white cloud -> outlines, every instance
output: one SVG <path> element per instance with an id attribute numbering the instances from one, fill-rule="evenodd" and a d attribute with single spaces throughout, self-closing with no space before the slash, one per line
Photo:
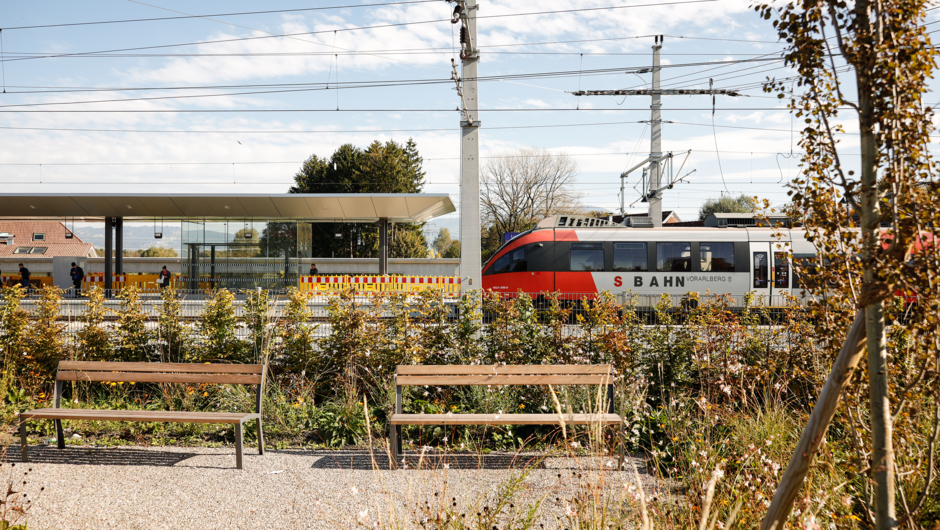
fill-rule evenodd
<path id="1" fill-rule="evenodd" d="M 526 105 L 535 107 L 544 108 L 551 108 L 552 106 L 551 104 L 544 101 L 540 99 L 526 99 L 524 102 Z"/>

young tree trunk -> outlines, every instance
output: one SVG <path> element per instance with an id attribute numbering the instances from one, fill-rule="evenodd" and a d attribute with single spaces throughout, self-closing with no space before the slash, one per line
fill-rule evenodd
<path id="1" fill-rule="evenodd" d="M 878 302 L 865 308 L 870 394 L 870 419 L 872 434 L 871 479 L 874 483 L 874 499 L 876 522 L 876 528 L 880 530 L 896 528 L 894 457 L 892 438 L 892 422 L 887 372 L 888 368 L 885 332 L 885 323 L 882 303 Z"/>
<path id="2" fill-rule="evenodd" d="M 859 202 L 862 245 L 863 280 L 859 305 L 864 312 L 868 358 L 870 397 L 870 419 L 872 435 L 871 478 L 874 484 L 874 497 L 876 528 L 880 530 L 894 528 L 896 523 L 894 461 L 892 442 L 891 410 L 889 396 L 887 351 L 883 305 L 882 281 L 877 270 L 875 256 L 881 252 L 881 200 L 878 182 L 878 140 L 876 136 L 876 120 L 873 96 L 876 92 L 873 76 L 874 58 L 870 53 L 867 60 L 856 66 L 861 153 L 860 198 Z M 873 25 L 872 14 L 876 18 L 881 14 L 872 12 L 875 6 L 867 0 L 858 0 L 856 6 L 856 39 L 872 50 L 881 36 Z"/>
<path id="3" fill-rule="evenodd" d="M 865 347 L 866 335 L 866 317 L 859 312 L 834 363 L 830 374 L 778 486 L 770 506 L 762 522 L 761 530 L 783 530 L 803 481 L 824 438 L 837 407 L 840 396 L 848 384 L 854 371 L 861 359 Z"/>

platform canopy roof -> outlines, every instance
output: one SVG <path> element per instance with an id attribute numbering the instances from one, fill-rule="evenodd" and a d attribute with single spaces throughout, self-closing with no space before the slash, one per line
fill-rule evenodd
<path id="1" fill-rule="evenodd" d="M 383 219 L 398 223 L 418 223 L 457 211 L 448 194 L 377 194 L 361 193 L 339 194 L 82 194 L 0 194 L 0 218 L 19 219 L 30 218 L 73 219 L 77 221 L 94 221 L 109 217 L 122 217 L 126 221 L 159 219 L 170 220 L 223 219 L 290 219 L 314 222 L 373 222 Z"/>

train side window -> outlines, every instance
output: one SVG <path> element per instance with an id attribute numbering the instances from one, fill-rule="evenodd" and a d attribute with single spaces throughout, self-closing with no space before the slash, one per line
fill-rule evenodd
<path id="1" fill-rule="evenodd" d="M 647 243 L 614 243 L 614 260 L 613 271 L 646 271 L 648 267 Z"/>
<path id="2" fill-rule="evenodd" d="M 734 242 L 704 242 L 700 244 L 700 257 L 701 271 L 706 272 L 735 272 L 734 247 Z"/>
<path id="3" fill-rule="evenodd" d="M 753 286 L 755 289 L 762 288 L 767 288 L 769 272 L 768 267 L 768 261 L 767 252 L 755 252 L 753 255 Z"/>
<path id="4" fill-rule="evenodd" d="M 817 273 L 817 256 L 814 254 L 793 254 L 793 288 L 808 288 L 816 286 L 813 279 Z"/>
<path id="5" fill-rule="evenodd" d="M 774 287 L 782 289 L 789 287 L 789 264 L 786 252 L 776 252 L 774 255 Z"/>
<path id="6" fill-rule="evenodd" d="M 687 272 L 691 271 L 691 244 L 687 243 L 657 243 L 657 271 L 678 271 Z"/>
<path id="7" fill-rule="evenodd" d="M 509 253 L 502 255 L 494 264 L 492 272 L 495 274 L 509 272 L 510 258 Z"/>
<path id="8" fill-rule="evenodd" d="M 570 271 L 604 271 L 604 251 L 602 243 L 572 243 L 570 254 Z"/>
<path id="9" fill-rule="evenodd" d="M 525 272 L 527 269 L 527 265 L 525 255 L 525 247 L 520 247 L 512 252 L 511 255 L 510 272 Z"/>

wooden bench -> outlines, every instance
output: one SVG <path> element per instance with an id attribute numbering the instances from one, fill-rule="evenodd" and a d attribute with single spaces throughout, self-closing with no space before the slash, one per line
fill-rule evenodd
<path id="1" fill-rule="evenodd" d="M 562 420 L 568 425 L 598 425 L 622 427 L 624 421 L 615 412 L 612 366 L 608 365 L 505 365 L 483 366 L 441 365 L 401 365 L 396 368 L 396 398 L 395 411 L 390 420 L 390 434 L 391 450 L 396 462 L 401 453 L 401 430 L 403 425 L 559 425 Z M 420 386 L 489 385 L 607 385 L 606 397 L 607 413 L 558 414 L 558 412 L 549 413 L 473 414 L 403 414 L 402 409 L 402 387 L 411 385 Z M 621 439 L 620 448 L 620 467 L 624 458 L 624 447 Z"/>
<path id="2" fill-rule="evenodd" d="M 23 462 L 28 461 L 26 423 L 32 419 L 54 419 L 58 448 L 65 448 L 62 420 L 197 423 L 232 424 L 235 429 L 236 457 L 236 468 L 243 469 L 243 423 L 252 420 L 257 422 L 259 454 L 264 454 L 264 443 L 262 425 L 262 400 L 265 371 L 264 365 L 176 363 L 60 361 L 57 372 L 52 408 L 32 410 L 21 414 L 20 432 Z M 127 382 L 213 384 L 240 384 L 257 385 L 256 398 L 256 412 L 250 413 L 120 410 L 69 409 L 60 407 L 64 381 Z"/>

